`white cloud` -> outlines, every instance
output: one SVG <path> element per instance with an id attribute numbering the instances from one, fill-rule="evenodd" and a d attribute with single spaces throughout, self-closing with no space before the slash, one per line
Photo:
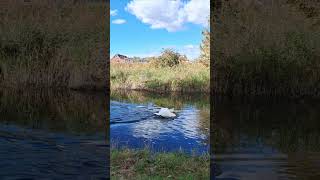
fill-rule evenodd
<path id="1" fill-rule="evenodd" d="M 184 9 L 187 17 L 187 21 L 192 23 L 199 24 L 206 26 L 208 25 L 208 19 L 210 16 L 210 1 L 208 0 L 200 0 L 202 1 L 196 0 L 192 0 L 186 4 Z"/>
<path id="2" fill-rule="evenodd" d="M 132 0 L 127 4 L 126 9 L 129 12 L 134 15 L 145 24 L 149 24 L 152 29 L 165 29 L 170 32 L 180 30 L 184 28 L 184 24 L 191 23 L 200 24 L 205 26 L 207 23 L 207 18 L 209 17 L 210 9 L 210 0 L 192 0 L 188 1 L 176 0 L 156 0 L 148 1 L 136 0 Z"/>
<path id="3" fill-rule="evenodd" d="M 116 19 L 111 22 L 114 24 L 122 24 L 126 23 L 126 20 L 124 19 Z"/>
<path id="4" fill-rule="evenodd" d="M 179 53 L 186 55 L 189 60 L 194 60 L 199 57 L 200 53 L 200 49 L 199 45 L 195 45 L 189 44 L 190 45 L 186 45 L 179 49 L 178 48 Z"/>
<path id="5" fill-rule="evenodd" d="M 174 31 L 182 28 L 182 25 L 184 20 L 184 16 L 182 12 L 183 11 L 178 11 L 183 7 L 183 3 L 179 0 L 175 1 L 165 0 L 155 0 L 149 1 L 133 0 L 127 4 L 126 10 L 137 17 L 140 20 L 144 23 L 149 24 L 150 24 L 152 29 L 157 29 L 164 28 L 168 30 L 169 31 Z"/>
<path id="6" fill-rule="evenodd" d="M 116 9 L 114 10 L 110 10 L 110 15 L 112 16 L 116 16 L 118 12 L 118 10 Z"/>

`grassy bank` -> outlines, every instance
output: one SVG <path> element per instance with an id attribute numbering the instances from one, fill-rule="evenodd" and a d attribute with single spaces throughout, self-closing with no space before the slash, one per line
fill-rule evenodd
<path id="1" fill-rule="evenodd" d="M 143 104 L 145 103 L 152 102 L 159 106 L 166 107 L 174 107 L 178 109 L 182 108 L 187 104 L 192 105 L 200 109 L 209 109 L 210 107 L 210 98 L 207 94 L 203 93 L 160 93 L 145 91 L 123 91 L 119 90 L 115 91 L 114 90 L 110 91 L 110 98 L 111 100 L 120 101 L 126 101 L 126 102 Z"/>
<path id="2" fill-rule="evenodd" d="M 110 73 L 111 89 L 120 89 L 143 90 L 165 92 L 173 91 L 186 92 L 210 92 L 210 68 L 200 63 L 185 63 L 172 67 L 159 67 L 155 66 L 151 63 L 111 63 Z"/>
<path id="3" fill-rule="evenodd" d="M 8 1 L 1 4 L 0 23 L 0 85 L 7 87 L 64 87 L 78 89 L 101 89 L 106 88 L 107 76 L 107 59 L 108 55 L 106 42 L 108 42 L 107 31 L 109 25 L 107 19 L 109 14 L 107 10 L 109 5 L 108 3 L 88 1 L 72 1 L 64 0 L 60 1 L 40 0 L 33 0 L 29 2 L 19 1 Z"/>
<path id="4" fill-rule="evenodd" d="M 305 8 L 301 9 L 298 1 L 292 1 L 276 0 L 271 3 L 267 1 L 262 2 L 254 1 L 247 3 L 243 1 L 226 1 L 222 0 L 222 5 L 218 12 L 217 18 L 212 18 L 213 53 L 212 64 L 214 68 L 213 89 L 217 93 L 233 95 L 238 94 L 250 95 L 285 96 L 295 97 L 300 96 L 320 96 L 320 32 L 319 13 L 307 14 L 308 11 L 316 12 L 320 10 L 315 8 L 320 7 L 319 2 L 311 1 L 303 1 Z"/>
<path id="5" fill-rule="evenodd" d="M 120 149 L 111 149 L 111 179 L 138 179 L 136 180 L 145 179 L 191 179 L 209 179 L 210 174 L 209 170 L 210 164 L 210 159 L 209 155 L 197 156 L 191 156 L 181 153 L 158 153 L 152 154 L 149 150 L 145 149 L 141 150 Z"/>

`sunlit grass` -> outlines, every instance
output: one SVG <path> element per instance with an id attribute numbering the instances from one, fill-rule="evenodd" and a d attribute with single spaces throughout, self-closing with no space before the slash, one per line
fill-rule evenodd
<path id="1" fill-rule="evenodd" d="M 134 89 L 139 90 L 162 91 L 166 92 L 170 91 L 191 92 L 209 92 L 210 86 L 210 68 L 199 63 L 195 63 L 181 64 L 177 66 L 173 67 L 156 67 L 151 64 L 147 63 L 112 63 L 110 69 L 111 89 Z"/>

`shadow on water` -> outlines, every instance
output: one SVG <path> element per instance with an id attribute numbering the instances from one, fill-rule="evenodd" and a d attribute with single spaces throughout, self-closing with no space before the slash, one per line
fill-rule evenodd
<path id="1" fill-rule="evenodd" d="M 210 145 L 213 152 L 213 159 L 217 177 L 216 179 L 259 179 L 309 179 L 320 179 L 320 174 L 318 170 L 320 169 L 320 100 L 293 100 L 258 98 L 249 100 L 247 99 L 234 99 L 230 100 L 217 98 L 214 103 L 215 116 L 212 132 L 213 143 Z"/>
<path id="2" fill-rule="evenodd" d="M 0 156 L 0 178 L 18 178 L 41 179 L 50 178 L 67 179 L 81 177 L 87 179 L 102 179 L 108 177 L 107 165 L 109 144 L 106 129 L 106 113 L 107 107 L 104 94 L 96 93 L 83 93 L 71 91 L 31 90 L 2 90 L 0 92 Z"/>
<path id="3" fill-rule="evenodd" d="M 210 107 L 209 96 L 202 94 L 162 94 L 149 92 L 133 91 L 112 91 L 110 97 L 111 102 L 110 115 L 110 131 L 112 144 L 117 147 L 142 148 L 146 146 L 156 151 L 174 151 L 181 150 L 187 152 L 195 152 L 204 153 L 208 152 L 209 144 Z M 159 111 L 160 107 L 174 108 L 177 117 L 168 119 L 157 117 L 154 113 Z"/>

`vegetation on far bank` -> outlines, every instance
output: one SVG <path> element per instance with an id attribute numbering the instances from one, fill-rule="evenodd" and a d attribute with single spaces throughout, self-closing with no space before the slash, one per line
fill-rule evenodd
<path id="1" fill-rule="evenodd" d="M 123 91 L 119 90 L 117 91 L 110 91 L 110 100 L 120 101 L 124 101 L 126 102 L 143 104 L 145 103 L 152 102 L 159 106 L 166 107 L 173 107 L 177 109 L 183 108 L 186 104 L 194 106 L 200 109 L 209 109 L 210 107 L 210 98 L 207 94 L 203 93 L 177 93 L 173 92 L 165 93 L 161 93 L 146 91 L 133 91 L 131 90 L 127 91 Z"/>
<path id="2" fill-rule="evenodd" d="M 135 179 L 139 180 L 160 179 L 200 179 L 209 179 L 210 175 L 210 155 L 204 155 L 198 156 L 188 155 L 181 152 L 169 153 L 162 152 L 158 153 L 153 153 L 146 149 L 138 150 L 126 149 L 115 149 L 111 148 L 111 179 Z"/>
<path id="3" fill-rule="evenodd" d="M 214 76 L 212 78 L 212 86 L 215 93 L 233 95 L 237 94 L 252 95 L 285 96 L 320 96 L 320 23 L 319 19 L 320 15 L 320 3 L 311 0 L 305 1 L 294 1 L 276 0 L 271 3 L 268 1 L 259 2 L 254 0 L 249 3 L 242 1 L 230 0 L 232 1 L 221 0 L 221 5 L 212 11 L 217 15 L 212 18 L 212 44 L 213 51 L 212 64 Z"/>
<path id="4" fill-rule="evenodd" d="M 210 72 L 209 68 L 199 63 L 185 64 L 181 64 L 174 67 L 157 67 L 150 63 L 134 63 L 130 64 L 124 63 L 111 63 L 110 73 L 111 89 L 123 89 L 140 90 L 159 91 L 166 92 L 170 91 L 191 92 L 210 92 L 210 86 L 209 82 L 210 78 Z"/>
<path id="5" fill-rule="evenodd" d="M 7 87 L 59 87 L 81 89 L 81 88 L 100 89 L 106 88 L 107 82 L 107 45 L 108 39 L 106 31 L 109 25 L 107 19 L 109 3 L 84 1 L 71 1 L 65 0 L 59 1 L 41 0 L 33 0 L 29 2 L 19 1 L 6 1 L 0 8 L 0 33 L 1 37 L 0 42 L 0 85 Z"/>

